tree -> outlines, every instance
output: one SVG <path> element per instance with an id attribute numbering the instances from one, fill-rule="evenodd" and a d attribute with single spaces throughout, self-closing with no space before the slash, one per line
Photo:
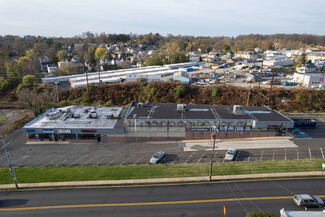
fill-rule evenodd
<path id="1" fill-rule="evenodd" d="M 26 56 L 22 56 L 24 57 L 20 57 L 17 62 L 19 66 L 19 68 L 23 75 L 26 74 L 30 74 L 27 72 L 30 72 L 31 68 L 32 59 Z"/>
<path id="2" fill-rule="evenodd" d="M 38 55 L 42 56 L 44 53 L 46 48 L 45 44 L 38 42 L 34 44 L 33 49 Z"/>
<path id="3" fill-rule="evenodd" d="M 18 94 L 22 88 L 23 89 L 25 88 L 30 90 L 34 90 L 38 82 L 38 80 L 35 75 L 27 75 L 22 78 L 22 83 L 18 86 L 17 91 Z"/>
<path id="4" fill-rule="evenodd" d="M 95 57 L 98 63 L 101 59 L 103 59 L 103 58 L 106 53 L 105 49 L 100 47 L 98 47 L 95 52 Z"/>
<path id="5" fill-rule="evenodd" d="M 223 53 L 224 55 L 231 51 L 231 49 L 230 45 L 226 44 L 223 46 Z"/>
<path id="6" fill-rule="evenodd" d="M 55 100 L 55 94 L 52 93 L 55 91 L 51 92 L 44 92 L 38 93 L 35 91 L 27 89 L 23 89 L 19 92 L 18 97 L 19 101 L 25 104 L 26 104 L 27 108 L 35 114 L 40 113 L 40 112 L 45 110 L 48 108 L 53 107 Z"/>
<path id="7" fill-rule="evenodd" d="M 58 60 L 61 61 L 66 61 L 66 60 L 68 56 L 67 51 L 65 50 L 60 50 L 59 52 L 58 50 L 57 57 L 58 55 Z"/>
<path id="8" fill-rule="evenodd" d="M 164 62 L 165 56 L 161 54 L 160 55 L 155 53 L 153 54 L 145 61 L 147 65 L 148 66 L 163 65 L 164 65 Z"/>

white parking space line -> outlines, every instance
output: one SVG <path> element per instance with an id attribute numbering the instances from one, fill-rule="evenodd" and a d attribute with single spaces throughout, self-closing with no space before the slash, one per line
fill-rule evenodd
<path id="1" fill-rule="evenodd" d="M 89 159 L 89 160 L 82 164 L 82 166 L 86 165 L 86 164 L 95 158 L 99 156 L 96 156 Z"/>
<path id="2" fill-rule="evenodd" d="M 240 154 L 242 152 L 239 151 L 237 156 L 235 160 L 235 162 L 237 162 Z"/>
<path id="3" fill-rule="evenodd" d="M 182 151 L 175 159 L 171 164 L 174 164 L 175 161 L 179 159 L 179 158 L 183 153 Z"/>
<path id="4" fill-rule="evenodd" d="M 272 159 L 274 162 L 275 158 L 275 149 L 273 149 L 273 157 Z"/>
<path id="5" fill-rule="evenodd" d="M 123 156 L 124 155 L 121 155 L 119 156 L 108 163 L 107 165 L 111 165 L 111 163 L 112 163 Z"/>
<path id="6" fill-rule="evenodd" d="M 128 158 L 119 165 L 122 165 L 130 159 Z"/>
<path id="7" fill-rule="evenodd" d="M 251 153 L 250 153 L 248 158 L 247 161 L 250 161 L 251 155 Z"/>
<path id="8" fill-rule="evenodd" d="M 297 147 L 297 160 L 299 160 L 299 149 Z"/>
<path id="9" fill-rule="evenodd" d="M 136 165 L 144 156 L 144 155 L 136 161 L 133 165 Z"/>
<path id="10" fill-rule="evenodd" d="M 287 149 L 285 149 L 285 161 L 287 158 Z"/>
<path id="11" fill-rule="evenodd" d="M 312 159 L 311 152 L 310 148 L 308 148 L 310 157 L 310 159 Z"/>
<path id="12" fill-rule="evenodd" d="M 83 158 L 88 156 L 88 154 L 85 155 L 80 158 L 79 158 L 70 164 L 71 165 L 75 164 L 77 162 Z"/>
<path id="13" fill-rule="evenodd" d="M 30 155 L 25 155 L 24 157 L 20 158 L 15 161 L 12 162 L 12 164 L 14 164 L 28 157 Z"/>
<path id="14" fill-rule="evenodd" d="M 184 163 L 185 165 L 187 163 L 190 158 L 191 158 L 194 153 L 193 151 L 192 153 L 189 157 Z"/>
<path id="15" fill-rule="evenodd" d="M 205 154 L 207 152 L 204 152 L 197 162 L 197 165 L 199 163 Z"/>
<path id="16" fill-rule="evenodd" d="M 104 157 L 104 158 L 100 160 L 96 163 L 96 165 L 100 165 L 98 164 L 100 163 L 106 159 L 108 158 Z"/>
<path id="17" fill-rule="evenodd" d="M 324 158 L 324 153 L 322 148 L 320 148 L 320 152 L 322 153 L 323 160 Z"/>
<path id="18" fill-rule="evenodd" d="M 264 153 L 264 149 L 263 149 L 261 154 L 260 161 L 262 161 L 262 158 Z"/>

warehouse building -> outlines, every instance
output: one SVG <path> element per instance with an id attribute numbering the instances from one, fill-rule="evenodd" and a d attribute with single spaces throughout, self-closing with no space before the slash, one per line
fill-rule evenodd
<path id="1" fill-rule="evenodd" d="M 108 142 L 110 135 L 124 135 L 124 129 L 122 126 L 122 116 L 126 113 L 127 109 L 115 107 L 102 107 L 80 106 L 73 105 L 75 106 L 71 106 L 60 108 L 54 108 L 50 109 L 45 113 L 35 119 L 24 126 L 23 130 L 27 135 L 28 141 L 77 141 L 75 142 L 84 141 L 99 141 Z"/>
<path id="2" fill-rule="evenodd" d="M 269 136 L 281 136 L 286 135 L 288 128 L 293 128 L 294 122 L 278 112 L 267 107 L 258 107 L 215 105 L 176 104 L 150 103 L 152 102 L 140 103 L 133 102 L 130 106 L 124 120 L 126 136 L 128 141 L 152 140 L 187 139 L 209 139 L 212 132 L 216 132 L 218 139 L 227 138 L 260 137 Z"/>

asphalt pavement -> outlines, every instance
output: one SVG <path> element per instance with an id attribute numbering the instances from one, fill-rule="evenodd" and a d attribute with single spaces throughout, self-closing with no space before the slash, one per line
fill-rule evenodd
<path id="1" fill-rule="evenodd" d="M 143 165 L 148 164 L 151 157 L 155 152 L 161 150 L 166 153 L 162 160 L 158 163 L 163 164 L 177 164 L 200 163 L 205 163 L 209 162 L 212 156 L 212 142 L 208 141 L 194 141 L 190 142 L 176 141 L 172 142 L 122 143 L 90 143 L 68 144 L 26 144 L 26 138 L 20 129 L 9 135 L 10 144 L 8 149 L 10 152 L 13 164 L 16 167 L 62 166 L 115 165 Z M 302 131 L 308 136 L 295 138 L 292 140 L 281 140 L 274 139 L 250 141 L 238 141 L 218 142 L 216 146 L 215 161 L 225 162 L 224 158 L 227 148 L 232 147 L 238 150 L 235 161 L 262 161 L 308 159 L 324 159 L 325 153 L 325 118 L 321 117 L 317 119 L 318 125 L 316 129 Z M 7 160 L 3 151 L 0 151 L 0 168 L 7 167 Z"/>
<path id="2" fill-rule="evenodd" d="M 226 207 L 226 216 L 245 216 L 247 212 L 255 212 L 260 211 L 267 212 L 271 212 L 278 216 L 280 209 L 284 208 L 287 210 L 302 210 L 293 203 L 291 198 L 294 194 L 303 193 L 307 193 L 320 196 L 325 198 L 325 179 L 276 180 L 235 182 L 198 184 L 189 184 L 157 186 L 115 187 L 67 189 L 35 190 L 14 191 L 0 192 L 0 215 L 3 216 L 35 217 L 40 216 L 67 216 L 72 217 L 76 216 L 80 217 L 87 216 L 131 216 L 135 217 L 156 216 L 203 216 L 207 217 L 218 216 L 222 216 L 224 213 L 223 207 Z M 309 210 L 322 210 L 317 208 Z"/>

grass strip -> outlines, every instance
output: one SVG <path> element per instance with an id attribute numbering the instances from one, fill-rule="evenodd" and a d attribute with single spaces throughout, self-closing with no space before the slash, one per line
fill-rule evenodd
<path id="1" fill-rule="evenodd" d="M 0 116 L 0 124 L 4 123 L 8 118 L 8 117 L 1 115 Z"/>
<path id="2" fill-rule="evenodd" d="M 15 168 L 18 183 L 58 182 L 61 181 L 80 181 L 103 180 L 115 180 L 136 179 L 159 178 L 188 177 L 205 176 L 209 176 L 209 166 L 208 162 L 203 164 L 186 164 L 152 165 L 107 166 L 84 166 L 66 167 L 62 166 L 56 167 L 41 167 L 19 168 Z M 319 159 L 314 159 L 310 160 L 298 160 L 276 161 L 248 162 L 213 163 L 213 175 L 226 175 L 249 174 L 269 173 L 280 172 L 296 172 L 317 171 L 321 171 L 321 165 L 325 160 Z M 0 168 L 0 184 L 12 184 L 13 182 L 9 168 Z"/>

